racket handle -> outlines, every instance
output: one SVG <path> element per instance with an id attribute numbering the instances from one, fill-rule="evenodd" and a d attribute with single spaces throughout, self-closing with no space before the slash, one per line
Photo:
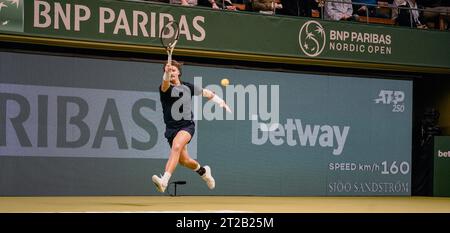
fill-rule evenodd
<path id="1" fill-rule="evenodd" d="M 172 55 L 171 52 L 168 56 L 167 64 L 170 64 L 171 66 L 172 62 Z"/>

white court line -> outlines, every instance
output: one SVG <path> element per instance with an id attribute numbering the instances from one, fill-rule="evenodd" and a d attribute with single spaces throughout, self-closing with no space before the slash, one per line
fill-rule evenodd
<path id="1" fill-rule="evenodd" d="M 228 210 L 208 210 L 196 211 L 184 210 L 182 211 L 88 211 L 60 212 L 38 212 L 41 213 L 254 213 L 250 211 Z"/>

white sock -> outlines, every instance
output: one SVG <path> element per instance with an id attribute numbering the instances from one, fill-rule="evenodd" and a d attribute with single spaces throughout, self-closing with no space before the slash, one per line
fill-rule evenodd
<path id="1" fill-rule="evenodd" d="M 167 186 L 168 182 L 171 177 L 171 173 L 167 172 L 166 171 L 162 177 L 161 176 L 164 185 Z"/>
<path id="2" fill-rule="evenodd" d="M 196 168 L 194 170 L 196 173 L 201 167 L 202 166 L 198 163 Z"/>

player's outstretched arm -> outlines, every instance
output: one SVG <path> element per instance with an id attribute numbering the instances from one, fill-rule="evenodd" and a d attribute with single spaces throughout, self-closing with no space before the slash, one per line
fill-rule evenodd
<path id="1" fill-rule="evenodd" d="M 167 64 L 166 64 L 164 68 L 164 72 L 162 81 L 161 90 L 162 92 L 166 92 L 169 89 L 170 85 L 171 65 Z"/>
<path id="2" fill-rule="evenodd" d="M 211 91 L 207 89 L 204 88 L 202 93 L 203 97 L 205 97 L 219 105 L 220 107 L 224 108 L 230 113 L 232 112 L 228 105 L 226 104 L 224 100 Z"/>

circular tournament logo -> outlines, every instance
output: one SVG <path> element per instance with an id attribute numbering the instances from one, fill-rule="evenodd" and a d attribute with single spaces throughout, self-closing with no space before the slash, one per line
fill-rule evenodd
<path id="1" fill-rule="evenodd" d="M 0 31 L 6 31 L 23 32 L 24 16 L 23 18 L 24 12 L 23 0 L 0 0 Z"/>
<path id="2" fill-rule="evenodd" d="M 306 55 L 310 57 L 314 57 L 320 55 L 325 47 L 326 41 L 326 37 L 324 29 L 322 25 L 316 21 L 312 20 L 306 22 L 301 28 L 299 34 L 299 44 L 301 49 Z"/>

